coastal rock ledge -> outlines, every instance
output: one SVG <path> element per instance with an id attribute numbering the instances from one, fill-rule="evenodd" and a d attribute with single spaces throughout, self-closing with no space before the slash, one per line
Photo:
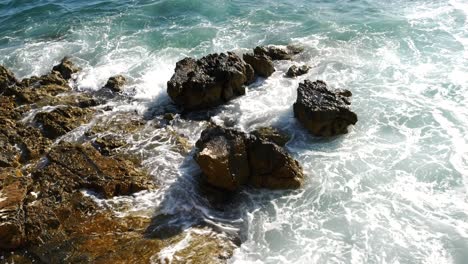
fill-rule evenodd
<path id="1" fill-rule="evenodd" d="M 293 107 L 295 116 L 304 127 L 313 135 L 329 137 L 348 133 L 348 125 L 354 125 L 358 120 L 357 115 L 349 109 L 350 102 L 349 99 L 353 94 L 348 90 L 340 90 L 330 91 L 325 82 L 318 80 L 314 82 L 307 80 L 299 84 L 297 100 Z"/>
<path id="2" fill-rule="evenodd" d="M 275 138 L 269 138 L 268 136 L 259 136 L 258 133 L 247 134 L 239 131 L 218 126 L 211 126 L 203 131 L 200 138 L 196 144 L 198 149 L 195 155 L 195 160 L 199 165 L 204 175 L 207 182 L 211 185 L 229 191 L 236 191 L 243 185 L 247 184 L 258 188 L 281 189 L 295 189 L 301 186 L 304 178 L 302 169 L 298 162 L 291 157 L 285 150 L 274 142 Z M 273 136 L 277 138 L 276 133 L 272 133 Z"/>
<path id="3" fill-rule="evenodd" d="M 172 100 L 178 105 L 183 107 L 187 110 L 199 110 L 217 106 L 245 93 L 245 85 L 251 83 L 254 79 L 254 72 L 253 68 L 234 53 L 228 52 L 227 54 L 223 53 L 219 54 L 210 54 L 198 60 L 191 58 L 186 58 L 176 63 L 175 73 L 167 84 L 167 91 Z"/>

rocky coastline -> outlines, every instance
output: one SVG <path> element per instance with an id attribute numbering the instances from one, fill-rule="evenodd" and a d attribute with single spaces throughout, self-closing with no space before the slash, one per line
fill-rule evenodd
<path id="1" fill-rule="evenodd" d="M 117 216 L 110 208 L 100 206 L 93 197 L 108 199 L 158 188 L 156 178 L 142 166 L 139 157 L 129 150 L 131 146 L 124 138 L 145 128 L 147 120 L 132 113 L 123 113 L 120 119 L 105 119 L 102 114 L 108 110 L 103 105 L 114 96 L 122 94 L 127 81 L 124 75 L 111 76 L 101 90 L 94 92 L 78 92 L 73 88 L 75 75 L 80 71 L 71 58 L 63 58 L 48 74 L 18 80 L 10 70 L 0 65 L 0 252 L 3 256 L 0 262 L 11 263 L 105 263 L 152 262 L 166 263 L 165 259 L 154 259 L 165 248 L 173 246 L 187 238 L 180 232 L 170 235 L 161 235 L 172 231 L 156 228 L 161 234 L 147 231 L 164 222 L 160 217 Z M 162 129 L 174 140 L 173 145 L 184 155 L 193 157 L 203 175 L 192 175 L 208 186 L 230 195 L 244 188 L 297 189 L 312 175 L 304 175 L 301 165 L 286 149 L 289 136 L 271 127 L 257 129 L 250 133 L 204 121 L 204 129 L 195 145 L 190 145 L 184 137 L 171 131 L 170 124 L 175 117 L 172 113 L 163 113 L 160 119 L 167 123 L 151 129 Z M 174 74 L 167 84 L 167 93 L 181 113 L 212 109 L 244 95 L 246 87 L 258 78 L 269 78 L 275 71 L 274 60 L 293 60 L 303 50 L 293 46 L 285 47 L 263 46 L 241 56 L 231 52 L 208 55 L 199 59 L 185 58 L 176 64 Z M 348 132 L 348 126 L 356 124 L 358 116 L 350 110 L 351 91 L 345 90 L 331 90 L 324 81 L 306 81 L 299 83 L 297 100 L 293 107 L 294 115 L 305 130 L 318 137 L 334 137 Z M 239 239 L 221 235 L 207 226 L 194 227 L 189 245 L 179 252 L 173 263 L 182 263 L 189 259 L 195 263 L 225 263 L 239 243 Z M 291 66 L 284 78 L 294 78 L 309 73 L 309 66 Z M 85 124 L 85 131 L 78 139 L 71 140 L 66 136 Z"/>

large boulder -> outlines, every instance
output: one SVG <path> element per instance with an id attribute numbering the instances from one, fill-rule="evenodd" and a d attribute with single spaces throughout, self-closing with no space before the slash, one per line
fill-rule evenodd
<path id="1" fill-rule="evenodd" d="M 53 71 L 55 71 L 61 74 L 62 77 L 66 80 L 68 80 L 72 78 L 72 75 L 80 71 L 81 70 L 79 67 L 75 66 L 73 62 L 68 57 L 64 57 L 59 64 L 54 66 L 52 70 Z"/>
<path id="2" fill-rule="evenodd" d="M 328 137 L 348 133 L 348 125 L 354 125 L 358 120 L 357 115 L 349 109 L 350 101 L 351 92 L 346 90 L 334 91 L 329 90 L 326 83 L 320 80 L 313 82 L 307 80 L 299 84 L 297 100 L 294 105 L 294 114 L 301 124 L 305 127 L 314 135 Z"/>
<path id="3" fill-rule="evenodd" d="M 199 150 L 195 156 L 196 160 L 206 177 L 208 183 L 216 187 L 232 191 L 236 190 L 242 185 L 247 183 L 250 174 L 250 170 L 247 153 L 246 135 L 244 133 L 216 126 L 207 129 L 202 132 L 201 136 L 196 145 Z"/>
<path id="4" fill-rule="evenodd" d="M 275 69 L 272 61 L 271 58 L 263 54 L 257 55 L 249 53 L 248 54 L 244 54 L 243 57 L 244 61 L 251 65 L 257 75 L 261 76 L 266 78 L 272 75 L 275 71 Z"/>
<path id="5" fill-rule="evenodd" d="M 299 188 L 303 180 L 303 172 L 300 166 L 284 149 L 265 137 L 259 137 L 231 129 L 224 128 L 217 126 L 211 126 L 202 132 L 200 139 L 196 142 L 197 150 L 195 155 L 195 159 L 199 165 L 207 182 L 213 186 L 230 191 L 238 190 L 241 185 L 249 184 L 255 187 L 274 189 L 286 189 Z"/>
<path id="6" fill-rule="evenodd" d="M 245 94 L 245 85 L 253 81 L 254 75 L 253 68 L 234 53 L 229 52 L 226 54 L 211 54 L 198 60 L 191 58 L 186 58 L 176 63 L 175 73 L 167 84 L 167 92 L 173 101 L 187 110 L 194 110 L 203 109 L 219 105 L 228 101 L 237 96 Z"/>

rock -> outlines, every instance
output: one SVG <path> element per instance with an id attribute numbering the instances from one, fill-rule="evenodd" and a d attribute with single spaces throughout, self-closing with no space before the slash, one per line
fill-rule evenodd
<path id="1" fill-rule="evenodd" d="M 229 52 L 226 54 L 211 54 L 198 60 L 190 58 L 186 58 L 180 61 L 176 65 L 175 72 L 168 84 L 167 92 L 173 101 L 187 110 L 198 110 L 213 107 L 224 103 L 238 96 L 245 94 L 245 89 L 244 85 L 251 83 L 253 81 L 254 73 L 252 67 L 246 63 L 234 53 Z"/>
<path id="2" fill-rule="evenodd" d="M 304 65 L 300 67 L 295 66 L 297 65 L 292 65 L 288 70 L 286 74 L 286 76 L 291 78 L 303 75 L 309 72 L 310 69 L 311 68 L 305 65 Z"/>
<path id="3" fill-rule="evenodd" d="M 53 110 L 49 112 L 41 112 L 35 115 L 34 121 L 41 126 L 43 133 L 47 138 L 54 139 L 67 133 L 88 121 L 93 111 L 89 109 L 85 109 L 77 107 L 66 106 L 64 107 L 58 107 Z"/>
<path id="4" fill-rule="evenodd" d="M 51 73 L 44 75 L 40 77 L 32 76 L 33 77 L 23 79 L 19 85 L 19 86 L 24 87 L 37 87 L 43 85 L 53 85 L 64 86 L 68 86 L 68 81 L 64 79 L 60 73 L 56 71 L 52 71 Z"/>
<path id="5" fill-rule="evenodd" d="M 0 96 L 0 117 L 10 119 L 16 120 L 20 118 L 22 113 L 18 110 L 16 109 L 17 107 L 16 103 L 12 97 L 4 96 Z"/>
<path id="6" fill-rule="evenodd" d="M 266 141 L 255 137 L 249 144 L 249 153 L 248 151 L 250 169 L 251 173 L 249 181 L 252 186 L 256 187 L 272 189 L 297 189 L 302 185 L 303 179 L 303 173 L 299 163 L 286 153 L 285 150 L 272 142 Z"/>
<path id="7" fill-rule="evenodd" d="M 0 94 L 4 94 L 7 89 L 12 86 L 16 85 L 18 81 L 17 80 L 12 72 L 6 68 L 4 66 L 0 65 Z"/>
<path id="8" fill-rule="evenodd" d="M 326 83 L 320 80 L 313 82 L 307 80 L 299 84 L 297 100 L 294 106 L 294 114 L 301 124 L 305 126 L 313 135 L 329 137 L 340 134 L 344 134 L 348 132 L 347 128 L 350 124 L 354 125 L 358 120 L 356 114 L 349 109 L 350 103 L 347 96 L 343 96 L 343 94 L 350 95 L 349 91 L 342 91 L 334 92 L 329 90 Z"/>
<path id="9" fill-rule="evenodd" d="M 108 156 L 115 152 L 113 151 L 118 148 L 122 147 L 126 145 L 125 141 L 124 141 L 113 135 L 105 135 L 107 136 L 100 137 L 95 139 L 93 144 L 102 155 Z"/>
<path id="10" fill-rule="evenodd" d="M 52 84 L 43 85 L 36 87 L 18 87 L 11 91 L 11 95 L 14 95 L 17 103 L 22 104 L 32 104 L 38 102 L 42 100 L 46 100 L 51 97 L 53 97 L 61 93 L 68 92 L 71 88 L 68 86 L 63 86 Z"/>
<path id="11" fill-rule="evenodd" d="M 275 69 L 273 63 L 269 57 L 263 54 L 259 55 L 249 54 L 244 54 L 243 57 L 244 61 L 251 65 L 257 75 L 261 76 L 266 78 L 272 75 L 275 71 Z"/>
<path id="12" fill-rule="evenodd" d="M 65 93 L 58 96 L 47 96 L 49 95 L 43 97 L 39 100 L 34 102 L 34 107 L 55 106 L 63 105 L 80 107 L 81 108 L 87 108 L 97 106 L 102 103 L 102 101 L 94 98 L 90 94 L 84 93 L 77 93 L 73 92 L 71 93 Z"/>
<path id="13" fill-rule="evenodd" d="M 264 140 L 273 142 L 279 146 L 283 147 L 290 139 L 290 137 L 274 128 L 270 127 L 260 127 L 252 132 L 252 135 Z"/>
<path id="14" fill-rule="evenodd" d="M 247 184 L 250 173 L 247 152 L 246 135 L 240 132 L 216 126 L 203 131 L 200 138 L 197 142 L 196 145 L 199 150 L 195 155 L 195 159 L 206 177 L 207 182 L 213 186 L 231 191 L 235 191 L 242 185 Z"/>
<path id="15" fill-rule="evenodd" d="M 129 195 L 139 191 L 148 189 L 153 187 L 152 183 L 148 178 L 147 174 L 135 168 L 133 163 L 121 158 L 115 156 L 111 157 L 102 156 L 97 150 L 90 145 L 81 145 L 70 143 L 62 142 L 47 153 L 48 164 L 43 168 L 33 173 L 33 177 L 37 183 L 41 185 L 43 195 L 56 196 L 63 192 L 70 192 L 84 188 L 90 189 L 108 198 L 118 195 Z"/>
<path id="16" fill-rule="evenodd" d="M 0 149 L 2 149 L 7 161 L 4 165 L 8 167 L 15 167 L 19 165 L 18 162 L 25 163 L 37 159 L 42 155 L 43 155 L 51 143 L 48 139 L 43 137 L 40 131 L 36 128 L 24 125 L 22 123 L 0 117 Z"/>
<path id="17" fill-rule="evenodd" d="M 293 54 L 286 50 L 285 49 L 273 46 L 257 46 L 254 50 L 254 54 L 260 56 L 264 55 L 268 57 L 272 60 L 288 60 L 292 59 Z"/>
<path id="18" fill-rule="evenodd" d="M 73 74 L 74 74 L 80 71 L 81 69 L 73 64 L 73 63 L 68 57 L 64 57 L 59 64 L 53 67 L 52 71 L 55 71 L 61 74 L 64 79 L 67 80 L 71 79 Z"/>
<path id="19" fill-rule="evenodd" d="M 29 182 L 22 174 L 20 170 L 9 168 L 0 168 L 0 217 L 1 221 L 0 228 L 0 249 L 14 249 L 22 245 L 26 238 L 25 228 L 24 224 L 25 218 L 25 214 L 23 206 L 25 200 Z"/>
<path id="20" fill-rule="evenodd" d="M 125 77 L 121 75 L 117 75 L 117 76 L 110 77 L 105 86 L 104 87 L 112 91 L 113 92 L 118 93 L 123 91 L 123 88 L 126 83 L 126 79 Z"/>
<path id="21" fill-rule="evenodd" d="M 303 180 L 303 174 L 302 169 L 297 162 L 284 151 L 284 149 L 268 139 L 246 134 L 242 132 L 217 126 L 213 126 L 204 130 L 196 145 L 198 149 L 195 155 L 195 160 L 199 165 L 206 179 L 209 184 L 222 189 L 230 191 L 236 191 L 243 185 L 250 184 L 256 187 L 274 189 L 282 189 L 299 188 Z"/>

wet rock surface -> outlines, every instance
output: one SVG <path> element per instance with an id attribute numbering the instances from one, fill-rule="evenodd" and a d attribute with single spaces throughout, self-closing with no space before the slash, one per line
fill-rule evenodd
<path id="1" fill-rule="evenodd" d="M 251 65 L 256 75 L 266 78 L 272 75 L 275 71 L 275 69 L 272 60 L 268 56 L 261 54 L 262 55 L 257 55 L 249 53 L 248 54 L 244 54 L 243 57 L 244 61 Z"/>
<path id="2" fill-rule="evenodd" d="M 292 78 L 303 75 L 308 73 L 310 69 L 311 68 L 306 65 L 303 65 L 299 67 L 295 65 L 292 65 L 288 70 L 286 74 L 286 77 Z"/>
<path id="3" fill-rule="evenodd" d="M 228 52 L 227 54 L 223 53 L 219 54 L 211 54 L 198 60 L 191 58 L 186 58 L 180 61 L 176 65 L 175 72 L 171 79 L 167 84 L 167 91 L 172 100 L 178 105 L 183 107 L 187 110 L 196 110 L 208 108 L 222 104 L 238 96 L 245 94 L 245 85 L 253 81 L 254 75 L 252 67 L 235 54 Z"/>
<path id="4" fill-rule="evenodd" d="M 80 71 L 81 69 L 78 67 L 74 65 L 70 58 L 66 57 L 64 57 L 59 64 L 53 67 L 52 71 L 58 72 L 65 80 L 68 80 L 72 78 L 72 75 Z"/>
<path id="5" fill-rule="evenodd" d="M 294 115 L 307 130 L 314 135 L 328 137 L 348 133 L 348 125 L 354 125 L 358 120 L 356 114 L 350 110 L 350 103 L 349 98 L 352 92 L 345 90 L 341 90 L 333 91 L 329 90 L 327 84 L 320 80 L 313 82 L 307 80 L 299 84 L 297 100 L 294 105 Z"/>
<path id="6" fill-rule="evenodd" d="M 41 112 L 35 115 L 34 121 L 41 127 L 44 135 L 48 138 L 54 139 L 63 135 L 67 133 L 76 128 L 90 119 L 93 111 L 89 109 L 85 109 L 77 107 L 69 106 L 59 107 L 49 112 Z"/>
<path id="7" fill-rule="evenodd" d="M 106 88 L 113 92 L 118 93 L 123 91 L 123 87 L 124 87 L 127 81 L 125 77 L 122 75 L 119 75 L 111 77 L 109 79 L 104 87 L 105 88 Z"/>
<path id="8" fill-rule="evenodd" d="M 275 189 L 292 189 L 301 187 L 303 179 L 302 167 L 281 147 L 276 144 L 267 137 L 259 137 L 238 131 L 217 126 L 211 126 L 202 132 L 201 136 L 196 145 L 198 149 L 195 155 L 195 159 L 199 165 L 208 183 L 216 187 L 231 191 L 238 190 L 242 185 L 249 184 L 255 187 Z"/>
<path id="9" fill-rule="evenodd" d="M 284 48 L 273 46 L 257 46 L 254 50 L 254 54 L 260 56 L 266 56 L 270 58 L 272 60 L 290 60 L 294 57 L 293 56 L 303 51 L 300 48 L 292 46 L 287 46 L 289 47 Z"/>

